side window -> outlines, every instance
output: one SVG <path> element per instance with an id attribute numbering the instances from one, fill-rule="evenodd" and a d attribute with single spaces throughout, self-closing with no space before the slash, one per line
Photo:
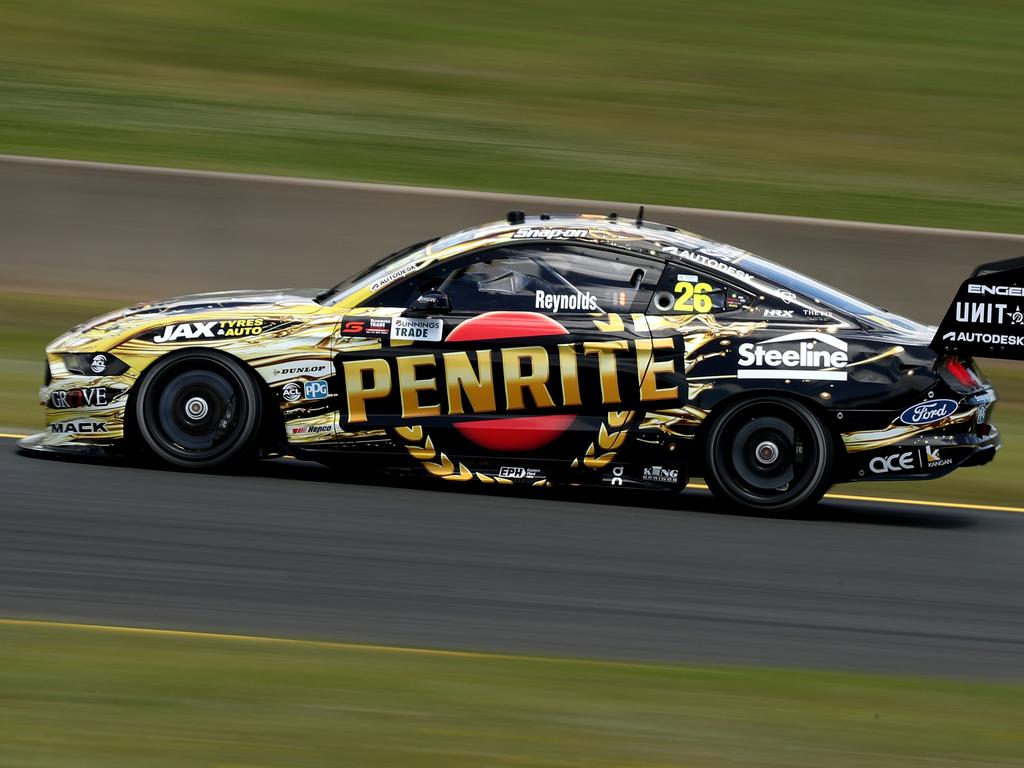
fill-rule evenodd
<path id="1" fill-rule="evenodd" d="M 734 311 L 744 309 L 753 303 L 753 296 L 728 284 L 716 276 L 704 274 L 693 269 L 688 264 L 669 263 L 659 279 L 651 306 L 651 312 L 661 314 L 710 314 Z"/>
<path id="2" fill-rule="evenodd" d="M 522 244 L 482 252 L 474 262 L 452 273 L 440 288 L 449 296 L 454 312 L 479 312 L 491 310 L 538 311 L 556 314 L 604 312 L 628 312 L 639 306 L 646 306 L 662 264 L 618 252 L 565 244 Z"/>

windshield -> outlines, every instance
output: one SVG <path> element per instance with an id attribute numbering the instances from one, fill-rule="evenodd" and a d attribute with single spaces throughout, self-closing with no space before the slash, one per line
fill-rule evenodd
<path id="1" fill-rule="evenodd" d="M 414 270 L 418 262 L 422 260 L 424 248 L 437 241 L 437 237 L 429 239 L 413 244 L 381 258 L 350 277 L 341 281 L 330 289 L 318 295 L 315 300 L 322 305 L 333 305 L 366 286 L 375 286 L 375 290 Z"/>

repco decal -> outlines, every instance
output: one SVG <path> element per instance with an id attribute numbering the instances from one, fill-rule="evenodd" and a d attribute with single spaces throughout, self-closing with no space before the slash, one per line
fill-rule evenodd
<path id="1" fill-rule="evenodd" d="M 472 471 L 451 462 L 437 446 L 426 431 L 445 424 L 479 452 L 518 453 L 540 450 L 566 433 L 583 434 L 589 442 L 594 436 L 585 423 L 595 424 L 600 433 L 581 459 L 600 457 L 606 464 L 625 438 L 625 426 L 640 403 L 678 402 L 686 391 L 675 338 L 573 341 L 570 332 L 554 318 L 536 313 L 488 312 L 461 323 L 438 345 L 419 354 L 404 354 L 407 350 L 372 350 L 373 357 L 353 358 L 347 352 L 336 358 L 341 388 L 341 424 L 348 429 L 371 423 L 414 424 L 396 428 L 397 435 L 416 445 L 408 448 L 434 474 L 470 479 Z M 573 427 L 580 417 L 586 417 L 584 426 Z"/>

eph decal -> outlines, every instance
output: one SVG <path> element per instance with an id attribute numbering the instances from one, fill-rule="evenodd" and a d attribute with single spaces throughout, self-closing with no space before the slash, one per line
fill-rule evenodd
<path id="1" fill-rule="evenodd" d="M 391 325 L 390 332 L 390 340 L 413 341 L 440 341 L 443 333 L 443 321 L 439 319 L 426 319 L 395 317 Z"/>
<path id="2" fill-rule="evenodd" d="M 543 479 L 544 475 L 543 471 L 539 469 L 514 466 L 504 466 L 499 469 L 498 476 L 502 478 L 517 480 L 530 480 Z"/>
<path id="3" fill-rule="evenodd" d="M 949 399 L 930 400 L 913 406 L 903 411 L 898 420 L 909 425 L 921 425 L 936 422 L 953 414 L 958 408 L 957 402 Z"/>
<path id="4" fill-rule="evenodd" d="M 738 347 L 739 357 L 737 375 L 738 379 L 789 379 L 847 381 L 847 373 L 844 369 L 848 363 L 848 346 L 846 342 L 832 335 L 816 332 L 797 332 L 755 343 L 744 343 Z"/>
<path id="5" fill-rule="evenodd" d="M 151 336 L 151 340 L 157 344 L 179 341 L 192 341 L 200 339 L 234 338 L 239 337 L 260 335 L 264 329 L 265 321 L 261 318 L 247 318 L 236 320 L 208 321 L 197 321 L 167 325 L 160 331 Z"/>
<path id="6" fill-rule="evenodd" d="M 596 296 L 587 291 L 579 292 L 572 294 L 556 294 L 548 293 L 542 290 L 537 290 L 535 296 L 535 308 L 554 312 L 567 311 L 600 311 Z"/>

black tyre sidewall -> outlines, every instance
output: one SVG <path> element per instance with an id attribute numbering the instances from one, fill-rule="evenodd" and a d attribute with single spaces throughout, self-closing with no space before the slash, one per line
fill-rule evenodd
<path id="1" fill-rule="evenodd" d="M 210 350 L 191 350 L 186 352 L 174 353 L 158 360 L 146 373 L 133 400 L 132 411 L 138 433 L 147 449 L 160 460 L 177 467 L 198 470 L 213 469 L 236 465 L 251 457 L 261 432 L 264 398 L 251 370 L 242 363 L 227 355 Z M 162 435 L 149 421 L 147 414 L 147 399 L 159 396 L 162 389 L 177 374 L 195 368 L 214 367 L 231 381 L 238 396 L 245 399 L 245 416 L 238 426 L 236 437 L 217 455 L 200 459 L 192 459 L 166 446 Z"/>
<path id="2" fill-rule="evenodd" d="M 767 395 L 748 398 L 732 403 L 712 423 L 704 444 L 705 479 L 712 492 L 717 498 L 729 502 L 742 510 L 763 513 L 781 513 L 805 510 L 818 502 L 831 485 L 835 458 L 834 440 L 821 420 L 812 409 L 798 400 Z M 738 411 L 759 405 L 785 408 L 802 419 L 815 440 L 818 458 L 811 481 L 796 497 L 778 502 L 760 502 L 751 499 L 733 490 L 729 478 L 724 475 L 715 458 L 718 446 L 731 419 Z"/>

